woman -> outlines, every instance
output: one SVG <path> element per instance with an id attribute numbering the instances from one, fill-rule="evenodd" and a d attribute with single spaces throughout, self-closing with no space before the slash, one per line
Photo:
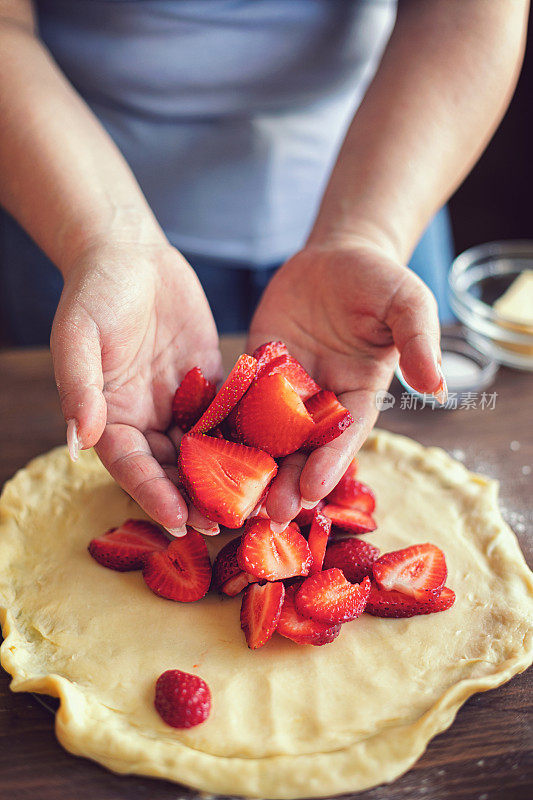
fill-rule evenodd
<path id="1" fill-rule="evenodd" d="M 59 279 L 13 220 L 23 227 L 62 274 L 64 286 L 53 324 L 51 349 L 71 453 L 94 445 L 107 469 L 153 518 L 176 535 L 183 533 L 188 510 L 171 478 L 176 453 L 168 433 L 170 397 L 182 375 L 196 363 L 212 378 L 221 370 L 216 328 L 200 277 L 222 330 L 240 327 L 276 268 L 250 324 L 249 348 L 269 339 L 282 339 L 321 385 L 336 392 L 357 421 L 344 435 L 307 457 L 297 454 L 286 459 L 270 491 L 267 509 L 280 524 L 330 492 L 375 421 L 374 392 L 387 386 L 399 351 L 403 374 L 417 390 L 446 394 L 441 372 L 437 306 L 429 289 L 406 265 L 425 227 L 475 162 L 503 114 L 516 82 L 523 51 L 527 0 L 402 0 L 397 4 L 381 0 L 158 0 L 134 2 L 87 0 L 0 0 L 0 171 L 0 202 L 11 216 L 3 219 L 3 313 L 19 338 L 35 324 L 37 337 L 46 330 L 60 289 Z M 442 212 L 426 233 L 426 246 L 436 239 L 443 262 L 449 262 L 449 237 Z M 428 270 L 430 256 L 421 275 L 442 295 L 443 269 Z"/>

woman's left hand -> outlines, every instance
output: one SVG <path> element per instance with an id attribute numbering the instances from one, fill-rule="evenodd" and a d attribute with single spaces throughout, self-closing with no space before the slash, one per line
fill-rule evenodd
<path id="1" fill-rule="evenodd" d="M 313 505 L 328 494 L 339 480 L 371 429 L 377 417 L 376 392 L 388 388 L 399 353 L 402 371 L 408 382 L 419 391 L 446 394 L 440 366 L 440 334 L 436 301 L 428 288 L 412 271 L 396 262 L 373 243 L 364 241 L 345 247 L 307 247 L 285 263 L 269 284 L 252 321 L 248 343 L 249 353 L 262 343 L 271 340 L 282 340 L 322 388 L 335 392 L 341 402 L 352 414 L 354 422 L 342 435 L 308 455 L 296 453 L 285 459 L 271 487 L 266 507 L 273 520 L 281 522 L 294 518 L 303 503 Z"/>

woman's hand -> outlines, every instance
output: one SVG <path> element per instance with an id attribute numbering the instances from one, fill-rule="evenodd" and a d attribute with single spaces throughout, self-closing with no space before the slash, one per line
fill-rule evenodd
<path id="1" fill-rule="evenodd" d="M 275 521 L 284 522 L 295 517 L 302 503 L 314 505 L 331 491 L 364 441 L 377 418 L 376 391 L 388 388 L 399 353 L 401 368 L 408 382 L 420 392 L 445 392 L 440 365 L 439 327 L 436 301 L 428 288 L 414 273 L 394 261 L 374 244 L 363 241 L 346 247 L 308 247 L 289 260 L 273 278 L 262 299 L 251 325 L 248 346 L 250 352 L 264 341 L 280 339 L 323 388 L 335 391 L 342 403 L 352 414 L 355 422 L 341 436 L 306 456 L 299 453 L 286 458 L 272 485 L 267 502 L 268 512 Z"/>
<path id="2" fill-rule="evenodd" d="M 187 518 L 187 507 L 176 486 L 176 448 L 168 433 L 171 422 L 171 403 L 174 392 L 185 372 L 197 364 L 211 380 L 220 378 L 221 363 L 216 328 L 206 298 L 195 274 L 182 256 L 166 242 L 152 244 L 124 243 L 92 247 L 80 256 L 67 273 L 65 285 L 54 321 L 51 342 L 55 373 L 63 413 L 68 425 L 68 439 L 71 455 L 76 459 L 78 449 L 94 446 L 102 462 L 116 480 L 154 520 L 175 534 L 181 533 Z"/>

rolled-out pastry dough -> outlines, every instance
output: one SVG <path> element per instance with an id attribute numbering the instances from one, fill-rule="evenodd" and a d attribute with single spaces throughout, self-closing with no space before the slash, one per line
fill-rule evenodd
<path id="1" fill-rule="evenodd" d="M 403 620 L 380 619 L 367 615 L 344 626 L 336 642 L 322 647 L 300 646 L 277 635 L 262 649 L 249 651 L 239 625 L 240 598 L 222 598 L 212 593 L 198 603 L 180 604 L 158 598 L 146 587 L 139 572 L 119 573 L 101 567 L 86 552 L 90 539 L 127 518 L 144 516 L 134 502 L 113 482 L 93 452 L 84 452 L 75 466 L 62 447 L 34 460 L 6 485 L 0 503 L 0 617 L 5 638 L 1 648 L 1 664 L 13 677 L 12 690 L 48 693 L 61 699 L 56 718 L 56 734 L 66 750 L 95 760 L 115 771 L 162 777 L 206 791 L 271 798 L 309 797 L 356 791 L 393 780 L 413 764 L 433 736 L 450 725 L 460 705 L 474 692 L 492 689 L 526 668 L 532 661 L 533 580 L 514 535 L 497 510 L 497 483 L 471 473 L 440 449 L 424 447 L 403 437 L 375 430 L 360 453 L 360 477 L 376 491 L 378 530 L 367 537 L 384 552 L 418 542 L 432 541 L 445 551 L 449 572 L 447 583 L 457 594 L 456 604 L 448 612 Z M 166 726 L 153 708 L 154 683 L 160 673 L 172 667 L 199 674 L 209 684 L 213 699 L 211 716 L 204 724 L 184 732 Z M 224 535 L 207 540 L 213 554 L 229 537 Z"/>

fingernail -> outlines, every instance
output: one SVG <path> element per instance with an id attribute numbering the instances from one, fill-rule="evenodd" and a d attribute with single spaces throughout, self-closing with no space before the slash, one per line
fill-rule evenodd
<path id="1" fill-rule="evenodd" d="M 78 426 L 76 420 L 73 418 L 67 421 L 67 443 L 68 451 L 71 459 L 74 463 L 79 459 L 80 442 L 78 432 Z"/>
<path id="2" fill-rule="evenodd" d="M 301 498 L 300 502 L 303 509 L 309 510 L 314 508 L 318 503 L 318 501 L 308 501 Z"/>
<path id="3" fill-rule="evenodd" d="M 284 531 L 288 526 L 290 524 L 289 522 L 281 523 L 277 523 L 271 520 L 270 521 L 270 527 L 273 533 L 280 533 Z"/>
<path id="4" fill-rule="evenodd" d="M 185 525 L 183 526 L 175 529 L 167 528 L 166 529 L 170 535 L 176 538 L 184 537 L 187 533 L 187 528 Z"/>
<path id="5" fill-rule="evenodd" d="M 218 524 L 216 523 L 212 526 L 208 528 L 203 528 L 197 525 L 189 523 L 189 527 L 193 528 L 197 532 L 203 535 L 208 536 L 214 536 L 220 534 L 220 529 Z"/>
<path id="6" fill-rule="evenodd" d="M 438 389 L 433 393 L 435 398 L 440 405 L 444 405 L 448 399 L 448 391 L 446 381 L 440 365 L 438 365 L 437 369 L 441 380 L 440 381 Z"/>

